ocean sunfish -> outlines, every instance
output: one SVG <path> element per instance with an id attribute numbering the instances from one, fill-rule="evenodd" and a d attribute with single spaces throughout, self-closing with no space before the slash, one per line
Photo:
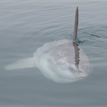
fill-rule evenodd
<path id="1" fill-rule="evenodd" d="M 20 60 L 14 63 L 10 64 L 5 67 L 6 70 L 20 69 L 24 68 L 28 68 L 37 67 L 43 74 L 47 78 L 59 83 L 67 83 L 76 81 L 87 76 L 91 71 L 91 66 L 89 62 L 88 58 L 81 48 L 76 45 L 76 39 L 78 28 L 78 24 L 79 16 L 78 7 L 76 8 L 75 19 L 74 28 L 73 41 L 64 39 L 65 40 L 61 40 L 48 43 L 45 44 L 41 47 L 37 49 L 37 50 L 33 55 L 33 57 Z"/>

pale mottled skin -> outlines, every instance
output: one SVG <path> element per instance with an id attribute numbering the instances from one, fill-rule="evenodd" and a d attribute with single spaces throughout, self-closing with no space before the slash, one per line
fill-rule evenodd
<path id="1" fill-rule="evenodd" d="M 72 43 L 72 41 L 64 40 L 58 40 L 60 41 L 51 42 L 46 44 L 42 47 L 38 49 L 36 53 L 34 55 L 35 58 L 39 60 L 38 64 L 37 62 L 36 65 L 38 69 L 40 69 L 43 74 L 48 78 L 54 80 L 56 82 L 72 82 L 78 80 L 78 79 L 86 77 L 90 72 L 91 71 L 91 67 L 89 61 L 87 57 L 81 48 L 79 48 L 79 61 L 80 59 L 79 64 L 79 68 L 77 69 L 75 65 L 75 51 L 74 47 L 75 48 Z M 48 72 L 44 72 L 47 67 L 50 71 Z M 47 64 L 45 66 L 41 66 L 45 63 Z M 38 54 L 41 53 L 43 54 Z M 41 62 L 43 61 L 44 63 Z M 54 75 L 51 75 L 52 74 Z"/>

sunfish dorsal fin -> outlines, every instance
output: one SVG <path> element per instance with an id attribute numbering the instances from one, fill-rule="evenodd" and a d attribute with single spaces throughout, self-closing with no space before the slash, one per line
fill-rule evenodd
<path id="1" fill-rule="evenodd" d="M 79 14 L 78 7 L 76 9 L 75 17 L 74 30 L 73 39 L 73 43 L 75 43 L 77 35 L 78 27 L 79 18 Z"/>
<path id="2" fill-rule="evenodd" d="M 79 51 L 80 49 L 79 48 L 76 44 L 76 39 L 77 35 L 78 27 L 79 16 L 78 7 L 76 9 L 75 18 L 74 29 L 73 40 L 73 44 L 75 52 L 75 59 L 74 57 L 75 61 L 75 64 L 78 69 L 79 69 L 79 60 L 80 62 Z"/>

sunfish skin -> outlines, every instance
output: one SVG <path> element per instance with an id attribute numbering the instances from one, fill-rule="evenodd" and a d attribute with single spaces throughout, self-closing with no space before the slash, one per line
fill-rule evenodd
<path id="1" fill-rule="evenodd" d="M 61 40 L 48 43 L 44 44 L 42 47 L 38 48 L 36 52 L 34 54 L 32 58 L 28 58 L 20 60 L 12 64 L 6 66 L 5 69 L 10 70 L 15 69 L 28 68 L 37 67 L 43 74 L 47 78 L 59 83 L 67 83 L 76 81 L 87 76 L 91 71 L 91 66 L 89 62 L 88 58 L 81 48 L 77 46 L 75 41 L 76 41 L 77 32 L 78 28 L 78 8 L 77 6 L 75 18 L 74 30 L 73 41 L 64 39 L 65 40 Z"/>
<path id="2" fill-rule="evenodd" d="M 60 41 L 51 42 L 46 44 L 42 47 L 37 50 L 37 53 L 34 54 L 35 59 L 38 60 L 38 63 L 36 63 L 36 67 L 48 78 L 54 80 L 56 82 L 62 83 L 73 82 L 85 77 L 90 73 L 91 69 L 91 68 L 88 58 L 85 54 L 81 48 L 79 51 L 79 55 L 80 55 L 78 68 L 76 67 L 75 62 L 75 49 L 73 45 L 72 46 L 72 41 L 69 41 L 65 39 L 66 40 L 58 40 Z M 38 54 L 38 53 L 42 53 L 43 54 Z"/>

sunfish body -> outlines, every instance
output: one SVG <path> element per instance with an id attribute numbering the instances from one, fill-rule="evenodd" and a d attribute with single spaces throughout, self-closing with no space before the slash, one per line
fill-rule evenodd
<path id="1" fill-rule="evenodd" d="M 85 77 L 89 74 L 91 70 L 91 66 L 89 62 L 88 58 L 85 54 L 82 49 L 77 46 L 75 42 L 76 37 L 78 28 L 78 8 L 77 6 L 75 18 L 74 32 L 73 41 L 69 40 L 71 41 L 65 40 L 67 39 L 52 42 L 44 44 L 42 47 L 38 48 L 36 52 L 34 54 L 32 58 L 28 58 L 20 60 L 12 64 L 6 66 L 5 69 L 10 70 L 15 69 L 28 68 L 37 67 L 43 74 L 43 75 L 52 80 L 59 83 L 64 83 L 73 82 Z"/>

